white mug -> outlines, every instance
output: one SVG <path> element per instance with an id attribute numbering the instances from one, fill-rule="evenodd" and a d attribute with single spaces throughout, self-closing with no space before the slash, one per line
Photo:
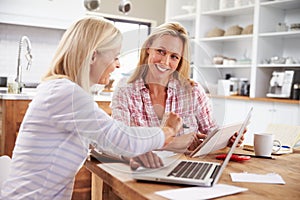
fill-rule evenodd
<path id="1" fill-rule="evenodd" d="M 254 151 L 256 156 L 264 156 L 268 157 L 271 156 L 272 153 L 275 153 L 279 151 L 281 147 L 281 144 L 279 140 L 274 140 L 274 135 L 269 133 L 256 133 L 258 134 L 254 134 Z"/>

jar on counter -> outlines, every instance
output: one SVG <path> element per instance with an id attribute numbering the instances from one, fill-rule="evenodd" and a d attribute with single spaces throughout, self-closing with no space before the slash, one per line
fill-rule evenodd
<path id="1" fill-rule="evenodd" d="M 232 77 L 228 80 L 230 80 L 230 95 L 238 95 L 239 85 L 239 79 L 235 77 Z"/>
<path id="2" fill-rule="evenodd" d="M 293 99 L 296 100 L 300 100 L 300 83 L 294 83 L 293 86 Z"/>
<path id="3" fill-rule="evenodd" d="M 8 77 L 7 83 L 8 93 L 15 94 L 21 93 L 18 91 L 19 86 L 18 88 L 18 82 L 15 81 L 14 77 Z"/>
<path id="4" fill-rule="evenodd" d="M 249 96 L 249 80 L 246 78 L 240 78 L 239 85 L 239 92 L 238 94 L 242 96 Z"/>

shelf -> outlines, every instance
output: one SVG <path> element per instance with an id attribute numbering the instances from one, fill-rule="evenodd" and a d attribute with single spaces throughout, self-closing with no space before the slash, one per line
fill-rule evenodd
<path id="1" fill-rule="evenodd" d="M 200 41 L 203 42 L 208 42 L 212 41 L 214 42 L 218 41 L 222 42 L 227 41 L 235 41 L 249 39 L 249 40 L 252 39 L 253 35 L 251 34 L 247 34 L 249 35 L 239 35 L 229 36 L 213 37 L 201 38 Z"/>
<path id="2" fill-rule="evenodd" d="M 299 67 L 300 69 L 300 63 L 298 64 L 259 64 L 258 67 L 261 68 L 289 68 L 289 67 L 293 68 L 297 68 Z"/>
<path id="3" fill-rule="evenodd" d="M 216 84 L 219 78 L 224 76 L 227 73 L 234 74 L 235 77 L 247 77 L 251 86 L 249 93 L 251 97 L 263 97 L 268 91 L 268 87 L 272 71 L 289 69 L 300 70 L 300 51 L 299 47 L 300 37 L 300 30 L 291 30 L 280 32 L 276 32 L 278 23 L 284 23 L 288 25 L 300 23 L 300 0 L 251 0 L 252 4 L 243 6 L 220 9 L 220 0 L 207 1 L 197 0 L 193 0 L 197 11 L 195 16 L 191 17 L 193 21 L 182 21 L 183 25 L 191 29 L 192 34 L 196 38 L 190 43 L 194 44 L 192 55 L 194 66 L 201 70 L 201 75 L 194 73 L 194 80 L 201 82 L 203 79 L 202 75 L 211 84 Z M 253 25 L 253 34 L 207 37 L 207 34 L 215 28 L 219 28 L 225 31 L 236 25 L 244 28 L 249 25 Z M 213 65 L 213 55 L 222 55 L 231 58 L 241 59 L 245 57 L 252 62 L 237 62 L 232 65 Z M 290 57 L 298 64 L 263 64 L 267 59 L 276 56 L 281 57 Z M 181 6 L 185 4 L 185 1 L 176 0 L 166 0 L 168 10 L 179 10 Z M 178 19 L 190 19 L 185 15 L 178 15 Z"/>
<path id="4" fill-rule="evenodd" d="M 298 31 L 292 31 L 280 32 L 276 32 L 262 33 L 258 35 L 261 37 L 274 37 L 278 38 L 276 37 L 285 38 L 300 38 L 300 30 Z"/>
<path id="5" fill-rule="evenodd" d="M 171 20 L 177 21 L 175 20 L 182 21 L 195 21 L 196 17 L 196 13 L 193 13 L 189 14 L 179 15 L 171 18 Z"/>
<path id="6" fill-rule="evenodd" d="M 237 64 L 233 65 L 202 65 L 199 67 L 204 68 L 251 68 L 251 64 Z"/>
<path id="7" fill-rule="evenodd" d="M 276 0 L 278 1 L 263 2 L 260 4 L 261 6 L 270 7 L 278 8 L 283 9 L 293 9 L 300 8 L 300 1 L 298 0 Z"/>
<path id="8" fill-rule="evenodd" d="M 249 6 L 238 7 L 225 9 L 219 10 L 208 11 L 202 12 L 202 15 L 217 16 L 233 16 L 240 15 L 253 14 L 254 12 L 254 5 L 247 5 Z"/>

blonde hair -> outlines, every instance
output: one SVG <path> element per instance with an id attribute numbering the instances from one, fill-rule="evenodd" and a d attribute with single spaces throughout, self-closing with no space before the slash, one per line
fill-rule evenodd
<path id="1" fill-rule="evenodd" d="M 45 80 L 60 78 L 66 78 L 76 83 L 84 89 L 84 90 L 89 91 L 90 83 L 90 65 L 94 51 L 103 52 L 113 50 L 121 45 L 122 39 L 122 34 L 110 21 L 97 17 L 86 17 L 74 23 L 64 34 L 59 44 L 51 64 L 51 67 L 43 78 Z"/>
<path id="2" fill-rule="evenodd" d="M 146 49 L 150 48 L 154 41 L 158 38 L 165 35 L 169 35 L 180 38 L 182 40 L 183 44 L 183 53 L 180 61 L 178 66 L 176 70 L 179 73 L 174 73 L 174 77 L 181 81 L 182 82 L 187 80 L 190 76 L 190 58 L 189 45 L 188 34 L 186 30 L 180 23 L 174 22 L 168 22 L 170 23 L 165 23 L 159 26 L 155 29 L 154 30 L 146 40 L 143 45 L 141 51 L 139 61 L 137 67 L 131 76 L 128 80 L 128 83 L 131 83 L 138 79 L 143 78 L 146 76 L 148 69 L 147 61 L 149 56 Z"/>

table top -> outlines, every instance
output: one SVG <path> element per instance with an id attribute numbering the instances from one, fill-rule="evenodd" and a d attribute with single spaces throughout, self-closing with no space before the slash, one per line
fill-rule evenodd
<path id="1" fill-rule="evenodd" d="M 223 173 L 219 181 L 219 183 L 237 186 L 240 187 L 248 188 L 248 191 L 223 197 L 222 199 L 261 199 L 300 199 L 299 181 L 300 179 L 300 148 L 294 149 L 294 153 L 276 156 L 272 156 L 276 159 L 265 159 L 252 157 L 249 161 L 238 162 L 230 161 Z M 119 163 L 109 163 L 102 164 L 98 161 L 94 159 L 86 161 L 85 166 L 93 173 L 102 179 L 108 185 L 113 188 L 116 194 L 123 199 L 136 199 L 134 200 L 143 199 L 159 200 L 166 199 L 154 193 L 157 191 L 180 188 L 189 186 L 183 186 L 177 185 L 147 182 L 140 182 L 132 179 L 128 166 L 124 165 L 124 170 L 120 169 L 116 170 L 116 166 L 120 167 Z M 282 177 L 286 183 L 285 185 L 275 184 L 254 183 L 234 182 L 231 181 L 230 173 L 241 173 L 243 172 L 254 173 L 259 174 L 276 173 L 282 176 Z M 220 150 L 204 157 L 200 159 L 207 161 L 221 162 L 214 157 L 227 150 Z M 239 153 L 250 153 L 244 151 L 240 148 L 236 150 Z M 182 155 L 182 159 L 192 159 L 183 155 Z"/>

